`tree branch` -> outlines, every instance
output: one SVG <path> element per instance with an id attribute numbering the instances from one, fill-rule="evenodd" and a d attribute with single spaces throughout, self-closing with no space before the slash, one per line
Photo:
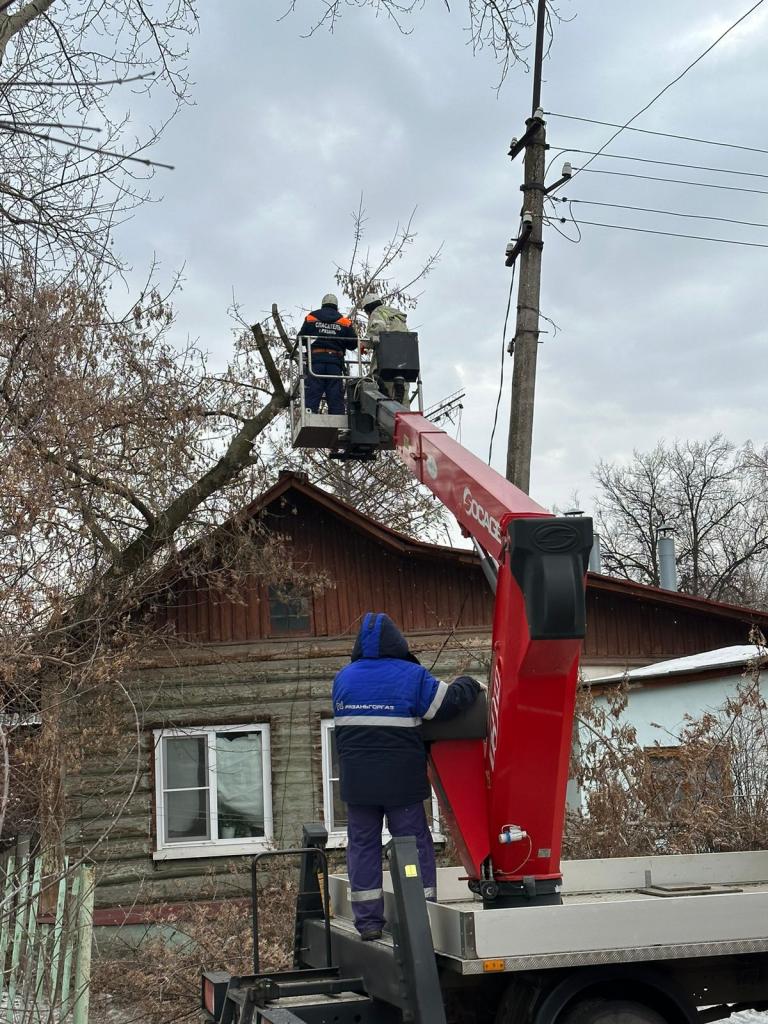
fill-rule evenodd
<path id="1" fill-rule="evenodd" d="M 292 344 L 283 324 L 280 315 L 277 304 L 273 302 L 271 310 L 271 315 L 279 336 L 289 356 L 293 357 L 296 350 L 296 345 Z"/>
<path id="2" fill-rule="evenodd" d="M 261 325 L 257 323 L 251 326 L 251 330 L 269 378 L 274 390 L 275 396 L 285 399 L 285 404 L 287 404 L 287 394 L 280 374 L 269 349 L 269 346 Z"/>

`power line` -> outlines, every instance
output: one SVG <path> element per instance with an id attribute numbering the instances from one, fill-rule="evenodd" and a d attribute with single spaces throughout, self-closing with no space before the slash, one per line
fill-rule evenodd
<path id="1" fill-rule="evenodd" d="M 79 124 L 55 122 L 35 122 L 23 121 L 23 127 L 28 128 L 52 128 L 78 130 L 84 130 L 90 132 L 102 132 L 102 128 L 85 124 Z M 17 122 L 9 121 L 5 121 L 0 122 L 0 127 L 15 131 L 19 127 Z"/>
<path id="2" fill-rule="evenodd" d="M 653 98 L 617 129 L 597 153 L 602 153 L 618 136 L 621 132 L 627 128 L 640 116 L 644 113 L 663 95 L 676 84 L 706 56 L 731 32 L 758 8 L 763 4 L 764 0 L 758 0 L 749 9 L 734 22 L 679 74 L 652 97 Z M 587 163 L 591 164 L 597 157 L 593 155 Z M 584 168 L 575 169 L 577 174 L 581 170 L 586 169 L 586 164 Z"/>
<path id="3" fill-rule="evenodd" d="M 629 205 L 577 199 L 569 199 L 565 197 L 552 197 L 553 201 L 571 204 L 592 205 L 602 207 L 678 217 L 682 218 L 714 221 L 742 226 L 762 228 L 768 228 L 768 222 L 753 222 L 718 216 L 689 213 L 651 208 L 640 207 Z"/>
<path id="4" fill-rule="evenodd" d="M 639 128 L 628 124 L 624 126 L 615 123 L 549 111 L 546 111 L 546 116 L 560 118 L 608 127 L 615 127 L 634 132 L 691 142 L 761 154 L 768 155 L 768 150 L 744 145 L 687 136 L 679 134 Z"/>
<path id="5" fill-rule="evenodd" d="M 498 418 L 499 408 L 503 390 L 504 376 L 504 362 L 506 337 L 510 310 L 514 286 L 517 261 L 513 265 L 509 291 L 502 334 L 502 343 L 499 386 L 495 408 L 492 430 L 489 444 L 488 463 L 490 465 L 495 434 Z"/>
<path id="6" fill-rule="evenodd" d="M 120 161 L 136 162 L 146 166 L 158 167 L 174 171 L 175 166 L 143 158 L 119 153 L 99 147 L 93 147 L 66 139 L 53 136 L 49 134 L 30 131 L 20 127 L 0 123 L 0 130 L 55 143 L 64 145 L 70 148 L 116 158 Z"/>
<path id="7" fill-rule="evenodd" d="M 148 72 L 133 76 L 111 79 L 79 82 L 75 80 L 67 81 L 45 80 L 36 81 L 32 80 L 8 80 L 0 83 L 0 91 L 10 87 L 24 87 L 29 88 L 40 87 L 63 88 L 99 88 L 117 84 L 125 84 L 155 78 L 157 72 Z"/>
<path id="8" fill-rule="evenodd" d="M 708 236 L 700 236 L 682 233 L 670 232 L 625 225 L 608 224 L 603 222 L 595 222 L 587 220 L 574 220 L 574 224 L 595 226 L 619 230 L 687 239 L 708 241 L 749 247 L 768 248 L 768 243 L 752 242 Z M 552 218 L 546 215 L 545 219 L 548 223 Z M 565 218 L 559 218 L 561 223 L 567 222 Z"/>
<path id="9" fill-rule="evenodd" d="M 671 167 L 675 167 L 712 172 L 746 176 L 764 179 L 768 179 L 768 173 L 753 172 L 677 162 L 635 156 L 606 153 L 599 151 L 591 151 L 569 147 L 563 147 L 564 152 L 574 153 L 607 159 L 617 159 Z"/>
<path id="10" fill-rule="evenodd" d="M 586 166 L 574 169 L 575 172 L 587 171 L 585 172 L 592 173 L 669 183 L 673 183 L 720 190 L 725 190 L 753 194 L 768 195 L 768 190 L 754 189 L 736 186 L 722 185 L 706 182 L 702 182 L 639 174 L 630 172 L 612 171 L 605 169 L 593 168 Z"/>

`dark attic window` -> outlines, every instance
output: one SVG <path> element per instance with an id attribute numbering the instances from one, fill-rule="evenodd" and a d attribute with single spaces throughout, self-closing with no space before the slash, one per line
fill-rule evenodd
<path id="1" fill-rule="evenodd" d="M 307 635 L 311 633 L 312 625 L 310 605 L 307 595 L 293 585 L 270 585 L 268 589 L 270 624 L 270 635 L 277 636 Z"/>

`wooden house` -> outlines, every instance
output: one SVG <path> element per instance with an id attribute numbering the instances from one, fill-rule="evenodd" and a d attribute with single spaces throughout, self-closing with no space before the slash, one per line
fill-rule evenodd
<path id="1" fill-rule="evenodd" d="M 339 798 L 330 697 L 332 676 L 347 661 L 360 618 L 368 610 L 386 611 L 408 634 L 413 650 L 436 675 L 447 678 L 462 671 L 488 676 L 492 598 L 474 552 L 416 542 L 368 518 L 295 474 L 286 474 L 246 512 L 286 537 L 296 559 L 324 573 L 329 585 L 316 595 L 253 583 L 234 599 L 211 590 L 204 582 L 185 581 L 176 585 L 162 614 L 178 641 L 171 651 L 149 651 L 133 673 L 131 691 L 138 714 L 138 750 L 107 763 L 87 764 L 71 786 L 70 841 L 73 851 L 88 850 L 123 804 L 124 811 L 94 853 L 97 863 L 97 923 L 152 920 L 188 900 L 212 900 L 244 893 L 249 856 L 262 849 L 296 843 L 302 821 L 324 820 L 335 848 L 344 843 L 344 808 Z M 587 585 L 588 626 L 583 663 L 586 675 L 602 675 L 655 661 L 746 642 L 752 623 L 768 629 L 768 614 L 590 574 Z M 433 807 L 433 828 L 439 838 L 439 816 Z M 136 726 L 126 717 L 126 734 Z"/>

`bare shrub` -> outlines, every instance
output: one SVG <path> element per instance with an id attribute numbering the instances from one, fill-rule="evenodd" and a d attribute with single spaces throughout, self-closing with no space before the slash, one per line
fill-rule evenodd
<path id="1" fill-rule="evenodd" d="M 239 898 L 188 906 L 177 916 L 160 907 L 157 915 L 176 931 L 171 937 L 159 927 L 151 928 L 139 945 L 133 946 L 119 939 L 103 954 L 95 958 L 93 972 L 94 1010 L 101 1017 L 111 1001 L 116 1005 L 123 1021 L 145 1021 L 154 1024 L 181 1020 L 195 1015 L 199 1007 L 201 970 L 225 970 L 234 975 L 251 974 L 253 969 L 253 948 L 249 897 L 244 894 Z M 271 869 L 261 885 L 259 897 L 260 960 L 262 971 L 283 970 L 292 965 L 294 916 L 297 893 L 295 865 L 279 864 Z"/>
<path id="2" fill-rule="evenodd" d="M 571 769 L 582 791 L 582 808 L 568 817 L 564 849 L 567 856 L 584 858 L 669 853 L 702 853 L 765 848 L 768 844 L 768 707 L 760 689 L 759 659 L 747 671 L 736 690 L 717 710 L 686 717 L 678 733 L 663 737 L 667 742 L 644 748 L 638 744 L 635 729 L 624 716 L 630 694 L 626 685 L 596 696 L 586 685 L 579 693 L 577 712 L 581 742 Z"/>

